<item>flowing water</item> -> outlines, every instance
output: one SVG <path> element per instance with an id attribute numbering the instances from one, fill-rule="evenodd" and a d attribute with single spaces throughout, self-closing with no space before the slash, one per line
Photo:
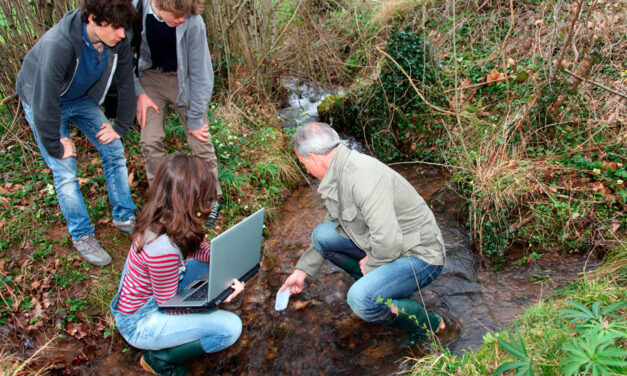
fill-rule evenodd
<path id="1" fill-rule="evenodd" d="M 353 280 L 345 272 L 326 262 L 316 279 L 308 279 L 303 293 L 291 297 L 288 309 L 280 312 L 273 311 L 275 295 L 300 255 L 310 244 L 311 230 L 324 219 L 325 209 L 313 185 L 296 189 L 288 196 L 279 211 L 277 221 L 268 226 L 269 236 L 264 242 L 262 267 L 257 275 L 247 283 L 247 289 L 235 303 L 222 307 L 238 314 L 244 323 L 243 335 L 232 347 L 191 362 L 194 375 L 390 375 L 407 368 L 404 358 L 411 355 L 418 356 L 426 349 L 414 349 L 413 353 L 397 350 L 403 334 L 394 328 L 369 324 L 354 316 L 345 301 L 346 293 Z M 456 354 L 479 347 L 486 332 L 501 329 L 529 306 L 546 297 L 549 292 L 578 277 L 584 268 L 594 266 L 597 261 L 588 261 L 584 256 L 545 255 L 531 264 L 516 265 L 522 254 L 515 252 L 499 272 L 483 267 L 471 246 L 468 230 L 460 222 L 456 194 L 445 187 L 447 176 L 437 169 L 408 164 L 396 169 L 411 182 L 432 208 L 442 231 L 447 250 L 447 262 L 439 278 L 413 297 L 445 317 L 448 328 L 441 340 Z M 286 87 L 290 90 L 289 107 L 281 112 L 289 126 L 317 119 L 316 105 L 328 94 L 298 80 L 287 80 Z M 80 370 L 85 374 L 128 375 L 142 373 L 138 363 L 141 353 L 135 350 L 123 351 L 124 343 L 119 339 L 110 347 L 100 349 L 100 353 L 108 353 Z"/>
<path id="2" fill-rule="evenodd" d="M 285 201 L 279 212 L 279 220 L 268 227 L 270 235 L 264 242 L 262 269 L 248 284 L 245 292 L 234 304 L 223 307 L 240 315 L 245 326 L 240 340 L 228 349 L 192 362 L 193 374 L 286 375 L 389 375 L 405 368 L 404 358 L 412 353 L 397 350 L 403 334 L 394 328 L 369 324 L 354 316 L 345 301 L 346 292 L 353 281 L 345 272 L 326 262 L 316 279 L 308 279 L 304 292 L 291 298 L 287 310 L 279 312 L 273 311 L 275 295 L 303 250 L 309 246 L 311 230 L 324 218 L 324 208 L 313 187 L 307 186 L 294 190 Z M 486 331 L 501 329 L 528 306 L 537 302 L 554 289 L 577 277 L 587 263 L 584 256 L 544 255 L 532 265 L 517 266 L 513 261 L 507 262 L 499 273 L 480 265 L 479 259 L 471 247 L 467 229 L 458 222 L 456 195 L 445 187 L 446 177 L 439 170 L 406 165 L 397 170 L 409 180 L 432 207 L 443 234 L 447 249 L 447 262 L 439 279 L 421 291 L 426 307 L 442 314 L 447 320 L 448 330 L 442 339 L 456 355 L 465 349 L 477 349 Z M 90 368 L 89 372 L 121 375 L 139 373 L 138 360 L 141 353 L 133 350 L 126 353 L 114 348 L 101 361 L 97 368 Z"/>

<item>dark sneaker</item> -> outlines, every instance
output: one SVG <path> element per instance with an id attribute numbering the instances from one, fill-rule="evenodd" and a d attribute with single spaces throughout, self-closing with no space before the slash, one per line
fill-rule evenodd
<path id="1" fill-rule="evenodd" d="M 73 242 L 74 246 L 87 261 L 92 264 L 98 266 L 103 266 L 107 265 L 111 262 L 111 258 L 107 252 L 101 247 L 99 243 L 95 238 L 95 234 L 87 234 L 82 236 L 77 240 Z"/>
<path id="2" fill-rule="evenodd" d="M 114 226 L 120 230 L 129 234 L 132 235 L 136 222 L 135 218 L 134 217 L 130 219 L 125 221 L 119 221 L 115 219 L 114 218 L 112 222 Z"/>
<path id="3" fill-rule="evenodd" d="M 215 225 L 219 216 L 220 211 L 222 206 L 217 202 L 215 202 L 212 209 L 210 213 L 207 217 L 205 221 L 205 227 L 207 230 L 213 228 Z"/>

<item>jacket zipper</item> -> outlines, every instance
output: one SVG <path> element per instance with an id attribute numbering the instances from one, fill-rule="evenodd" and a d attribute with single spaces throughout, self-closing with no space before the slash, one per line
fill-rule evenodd
<path id="1" fill-rule="evenodd" d="M 79 62 L 79 58 L 76 59 L 76 64 L 74 72 L 72 77 L 68 85 L 64 91 L 60 94 L 61 97 L 68 91 L 72 84 L 76 74 L 78 68 Z"/>
<path id="2" fill-rule="evenodd" d="M 102 105 L 103 101 L 104 102 L 105 98 L 110 86 L 117 67 L 118 54 L 114 54 L 111 72 L 108 79 L 105 89 L 101 98 L 98 104 L 98 105 Z"/>

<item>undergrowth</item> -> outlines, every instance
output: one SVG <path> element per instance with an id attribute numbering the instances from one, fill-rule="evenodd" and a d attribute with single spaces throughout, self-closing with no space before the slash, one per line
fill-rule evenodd
<path id="1" fill-rule="evenodd" d="M 444 347 L 438 347 L 435 352 L 415 361 L 410 373 L 414 375 L 499 375 L 508 368 L 521 375 L 535 375 L 592 374 L 593 367 L 605 370 L 594 374 L 604 375 L 624 374 L 627 369 L 627 364 L 624 360 L 627 342 L 627 288 L 610 279 L 582 279 L 555 293 L 552 297 L 529 308 L 524 315 L 511 324 L 512 329 L 486 334 L 483 339 L 483 345 L 475 352 L 466 352 L 460 356 L 453 355 Z"/>
<path id="2" fill-rule="evenodd" d="M 513 244 L 538 252 L 569 252 L 608 248 L 623 238 L 627 215 L 625 114 L 627 93 L 620 90 L 626 74 L 624 62 L 627 44 L 619 35 L 627 28 L 611 13 L 626 6 L 623 2 L 610 4 L 591 2 L 564 4 L 556 1 L 476 3 L 390 1 L 358 10 L 356 2 L 345 2 L 360 30 L 360 41 L 350 46 L 345 63 L 354 80 L 343 93 L 329 97 L 319 108 L 324 119 L 364 141 L 371 151 L 384 161 L 409 160 L 440 164 L 452 172 L 451 183 L 465 201 L 467 220 L 477 251 L 498 262 Z M 340 29 L 330 21 L 325 31 L 349 34 L 355 30 Z M 338 18 L 347 12 L 337 11 Z"/>
<path id="3" fill-rule="evenodd" d="M 71 360 L 74 367 L 90 360 L 85 355 L 97 350 L 93 338 L 117 338 L 111 335 L 114 325 L 109 313 L 109 304 L 117 289 L 123 263 L 130 245 L 130 237 L 113 228 L 101 162 L 96 151 L 78 131 L 70 134 L 77 147 L 78 178 L 92 221 L 96 226 L 96 235 L 113 258 L 112 264 L 103 268 L 95 268 L 84 261 L 73 248 L 57 200 L 51 175 L 36 147 L 24 140 L 32 136 L 24 123 L 19 123 L 22 127 L 18 133 L 3 133 L 14 138 L 3 143 L 0 152 L 0 203 L 2 210 L 0 217 L 1 240 L 0 245 L 0 323 L 14 347 L 4 350 L 21 353 L 36 345 L 40 336 L 88 341 L 83 353 Z M 266 208 L 269 223 L 273 220 L 286 188 L 297 182 L 295 165 L 284 155 L 285 142 L 284 136 L 271 118 L 257 116 L 255 121 L 244 118 L 231 108 L 212 105 L 209 124 L 219 163 L 219 174 L 225 202 L 218 222 L 208 237 L 212 237 L 262 207 Z M 139 145 L 139 132 L 133 128 L 125 139 L 131 189 L 135 203 L 141 211 L 147 186 Z M 187 150 L 186 139 L 177 115 L 168 116 L 166 123 L 166 148 L 168 152 Z M 40 357 L 29 362 L 37 369 L 47 363 L 52 369 L 64 369 L 69 366 L 66 360 L 51 361 Z M 15 130 L 15 124 L 3 121 L 0 126 Z"/>

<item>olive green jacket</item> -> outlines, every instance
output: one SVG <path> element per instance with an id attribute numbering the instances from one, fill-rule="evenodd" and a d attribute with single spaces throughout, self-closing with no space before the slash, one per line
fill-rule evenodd
<path id="1" fill-rule="evenodd" d="M 338 233 L 354 242 L 360 249 L 371 252 L 365 267 L 366 274 L 380 266 L 404 256 L 415 256 L 432 265 L 444 265 L 446 257 L 444 243 L 433 213 L 411 184 L 397 172 L 376 159 L 352 150 L 340 144 L 336 149 L 331 163 L 319 186 L 318 190 L 328 211 L 326 220 L 335 222 Z M 324 261 L 322 255 L 311 246 L 299 259 L 295 268 L 305 271 L 310 276 L 316 275 Z"/>

